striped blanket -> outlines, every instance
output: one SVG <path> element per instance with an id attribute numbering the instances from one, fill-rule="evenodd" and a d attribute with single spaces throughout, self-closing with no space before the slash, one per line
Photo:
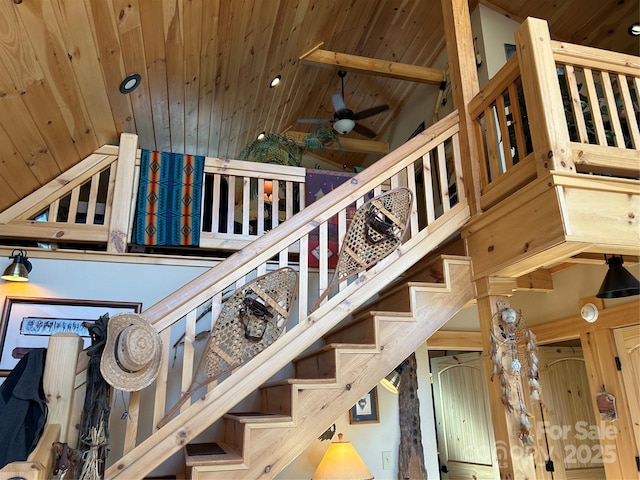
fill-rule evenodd
<path id="1" fill-rule="evenodd" d="M 139 185 L 136 212 L 131 243 L 142 245 L 187 246 L 198 246 L 200 241 L 201 203 L 204 165 L 204 157 L 146 150 L 142 150 Z"/>

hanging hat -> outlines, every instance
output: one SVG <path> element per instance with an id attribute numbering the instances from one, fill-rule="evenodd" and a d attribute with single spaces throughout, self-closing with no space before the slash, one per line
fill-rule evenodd
<path id="1" fill-rule="evenodd" d="M 140 315 L 132 313 L 119 313 L 110 318 L 107 328 L 107 339 L 101 359 L 100 368 L 102 375 L 107 382 L 115 388 L 124 391 L 138 391 L 152 383 L 158 374 L 160 364 L 162 344 L 158 332 Z"/>

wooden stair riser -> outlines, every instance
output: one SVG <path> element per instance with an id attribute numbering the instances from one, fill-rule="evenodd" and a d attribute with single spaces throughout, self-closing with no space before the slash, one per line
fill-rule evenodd
<path id="1" fill-rule="evenodd" d="M 317 351 L 315 354 L 295 361 L 295 378 L 312 379 L 321 379 L 336 378 L 336 370 L 337 354 L 335 349 Z"/>
<path id="2" fill-rule="evenodd" d="M 347 343 L 356 344 L 360 343 L 367 344 L 374 344 L 377 342 L 373 317 L 367 311 L 366 315 L 357 316 L 355 320 L 340 328 L 331 332 L 324 337 L 325 343 Z"/>
<path id="3" fill-rule="evenodd" d="M 261 410 L 266 413 L 282 414 L 287 415 L 293 415 L 293 405 L 295 396 L 294 387 L 290 384 L 286 385 L 276 385 L 263 388 L 260 389 L 261 403 Z"/>
<path id="4" fill-rule="evenodd" d="M 449 263 L 449 287 L 433 288 L 412 288 L 409 295 L 415 308 L 414 317 L 417 321 L 408 321 L 406 316 L 378 314 L 374 320 L 378 324 L 379 352 L 338 351 L 340 372 L 338 385 L 332 388 L 318 389 L 298 386 L 294 388 L 295 428 L 267 428 L 263 423 L 258 429 L 249 424 L 245 425 L 245 438 L 249 442 L 243 448 L 246 470 L 209 472 L 197 478 L 223 479 L 272 478 L 291 462 L 299 453 L 378 382 L 387 373 L 400 363 L 423 343 L 474 296 L 470 267 L 467 261 Z"/>
<path id="5" fill-rule="evenodd" d="M 224 426 L 224 439 L 225 443 L 232 447 L 241 454 L 245 441 L 244 434 L 245 436 L 245 430 L 244 425 L 234 420 L 235 419 L 223 418 Z"/>

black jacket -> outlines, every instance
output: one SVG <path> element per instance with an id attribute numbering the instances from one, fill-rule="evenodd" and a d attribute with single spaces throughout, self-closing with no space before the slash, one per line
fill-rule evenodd
<path id="1" fill-rule="evenodd" d="M 0 387 L 0 468 L 13 461 L 25 461 L 30 453 L 35 447 L 43 429 L 46 420 L 47 408 L 42 382 L 46 355 L 46 348 L 30 350 L 18 363 Z"/>

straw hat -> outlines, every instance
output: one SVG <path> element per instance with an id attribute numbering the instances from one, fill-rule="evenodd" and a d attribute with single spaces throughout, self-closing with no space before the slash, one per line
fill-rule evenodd
<path id="1" fill-rule="evenodd" d="M 132 313 L 119 313 L 110 318 L 107 328 L 107 338 L 100 365 L 102 375 L 107 382 L 115 388 L 124 391 L 138 391 L 152 383 L 158 374 L 161 356 L 161 340 L 156 330 L 140 315 Z"/>

